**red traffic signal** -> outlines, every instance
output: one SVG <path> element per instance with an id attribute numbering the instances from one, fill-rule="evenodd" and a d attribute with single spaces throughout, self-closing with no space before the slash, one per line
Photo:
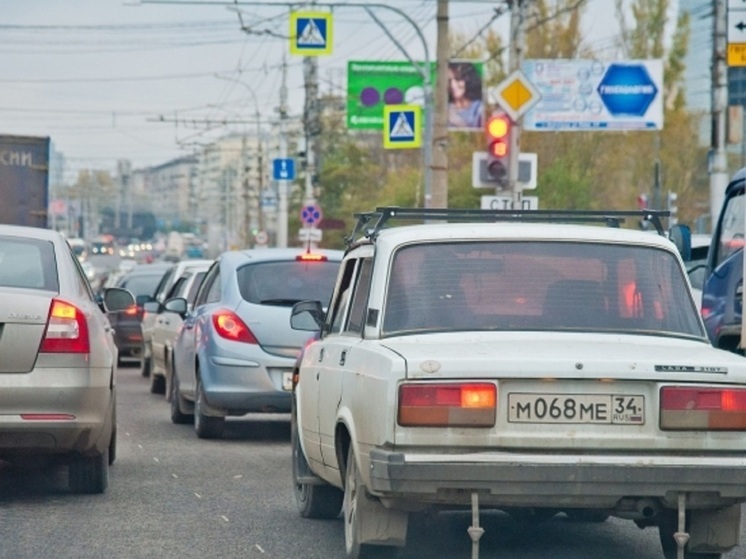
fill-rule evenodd
<path id="1" fill-rule="evenodd" d="M 489 178 L 504 186 L 508 183 L 509 174 L 510 152 L 510 141 L 513 123 L 507 114 L 497 114 L 489 118 L 486 124 L 487 156 L 486 170 Z"/>

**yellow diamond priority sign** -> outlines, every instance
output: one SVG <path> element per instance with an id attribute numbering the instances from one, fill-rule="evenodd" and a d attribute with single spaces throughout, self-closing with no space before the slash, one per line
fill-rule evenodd
<path id="1" fill-rule="evenodd" d="M 528 79 L 520 70 L 516 70 L 498 86 L 496 92 L 500 106 L 515 122 L 519 118 L 540 100 L 541 95 L 538 91 Z"/>

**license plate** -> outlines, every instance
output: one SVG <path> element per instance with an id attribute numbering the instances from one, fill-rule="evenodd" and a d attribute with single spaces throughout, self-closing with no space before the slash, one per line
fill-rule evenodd
<path id="1" fill-rule="evenodd" d="M 594 394 L 557 394 L 509 393 L 508 398 L 509 408 L 507 421 L 515 423 L 564 423 L 641 425 L 645 423 L 644 410 L 644 395 Z"/>
<path id="2" fill-rule="evenodd" d="M 283 390 L 287 391 L 291 391 L 292 389 L 292 372 L 283 372 L 282 375 L 282 386 Z"/>

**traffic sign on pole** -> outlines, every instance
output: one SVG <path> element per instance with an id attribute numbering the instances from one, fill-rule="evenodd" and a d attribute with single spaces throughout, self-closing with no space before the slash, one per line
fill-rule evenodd
<path id="1" fill-rule="evenodd" d="M 321 208 L 315 204 L 308 204 L 302 208 L 300 216 L 302 223 L 307 227 L 313 227 L 317 225 L 321 222 L 322 216 Z"/>
<path id="2" fill-rule="evenodd" d="M 296 178 L 295 167 L 295 163 L 294 159 L 288 158 L 275 158 L 273 161 L 273 180 L 293 180 Z"/>
<path id="3" fill-rule="evenodd" d="M 290 18 L 291 54 L 307 56 L 331 54 L 332 44 L 332 13 L 314 12 L 292 12 Z"/>

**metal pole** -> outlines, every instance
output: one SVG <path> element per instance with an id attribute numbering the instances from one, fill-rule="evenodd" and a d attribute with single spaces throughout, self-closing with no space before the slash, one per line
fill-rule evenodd
<path id="1" fill-rule="evenodd" d="M 710 197 L 711 231 L 716 222 L 724 197 L 724 193 L 728 183 L 728 169 L 726 147 L 726 117 L 728 98 L 728 90 L 726 56 L 726 47 L 727 31 L 726 27 L 727 11 L 726 0 L 714 0 L 713 33 L 712 90 L 712 141 L 710 180 Z"/>
<path id="2" fill-rule="evenodd" d="M 434 137 L 430 140 L 433 145 L 429 148 L 432 154 L 432 202 L 430 206 L 426 203 L 425 207 L 448 208 L 448 159 L 447 155 L 448 135 L 447 110 L 447 88 L 449 47 L 448 28 L 449 23 L 448 0 L 438 0 L 437 9 L 437 39 L 436 60 L 437 68 L 433 115 L 434 125 Z"/>
<path id="3" fill-rule="evenodd" d="M 277 241 L 276 246 L 280 248 L 284 248 L 288 246 L 288 180 L 278 180 L 278 208 Z M 285 125 L 287 117 L 287 63 L 283 55 L 282 78 L 282 83 L 280 93 L 280 105 L 279 109 L 280 119 L 280 158 L 284 159 L 287 158 L 287 141 Z"/>
<path id="4" fill-rule="evenodd" d="M 525 0 L 513 0 L 511 7 L 510 34 L 511 40 L 509 56 L 509 64 L 510 72 L 520 69 L 523 57 L 524 47 L 524 37 L 523 26 L 525 19 Z M 518 182 L 519 158 L 522 116 L 513 123 L 513 129 L 510 137 L 509 158 L 510 156 L 508 184 L 513 196 L 513 209 L 520 209 L 522 205 L 522 191 Z"/>

